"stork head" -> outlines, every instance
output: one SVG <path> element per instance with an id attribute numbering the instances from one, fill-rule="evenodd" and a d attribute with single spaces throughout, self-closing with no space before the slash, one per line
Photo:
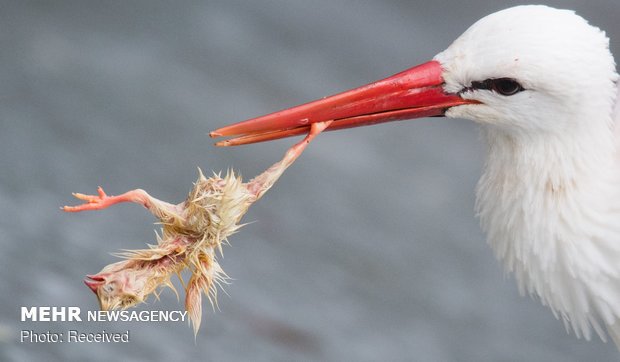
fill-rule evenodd
<path id="1" fill-rule="evenodd" d="M 476 22 L 447 49 L 436 56 L 433 60 L 371 84 L 305 104 L 221 128 L 211 133 L 211 137 L 235 136 L 216 145 L 225 146 L 258 142 L 307 133 L 310 123 L 333 120 L 327 131 L 385 122 L 431 116 L 444 116 L 470 119 L 482 124 L 503 129 L 515 134 L 550 133 L 562 134 L 568 129 L 580 130 L 594 119 L 609 120 L 615 97 L 615 83 L 618 78 L 613 57 L 609 50 L 609 42 L 603 31 L 590 25 L 574 12 L 542 6 L 531 5 L 511 8 L 490 15 Z"/>
<path id="2" fill-rule="evenodd" d="M 609 119 L 615 97 L 615 83 L 617 79 L 614 60 L 609 48 L 609 41 L 604 32 L 590 25 L 583 18 L 568 10 L 561 10 L 539 5 L 513 7 L 490 15 L 476 22 L 447 49 L 433 58 L 443 66 L 444 92 L 459 94 L 463 99 L 476 100 L 480 104 L 452 107 L 446 111 L 446 116 L 470 119 L 480 123 L 499 127 L 515 132 L 560 133 L 590 125 L 575 123 Z"/>

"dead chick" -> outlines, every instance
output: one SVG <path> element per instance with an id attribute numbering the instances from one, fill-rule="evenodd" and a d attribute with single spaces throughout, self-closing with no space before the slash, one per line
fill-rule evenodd
<path id="1" fill-rule="evenodd" d="M 241 227 L 239 222 L 250 206 L 269 190 L 282 174 L 300 155 L 313 138 L 330 125 L 330 121 L 313 124 L 307 136 L 287 151 L 283 159 L 247 183 L 243 183 L 241 178 L 230 171 L 223 179 L 218 173 L 206 178 L 201 172 L 186 200 L 176 205 L 156 199 L 140 188 L 115 196 L 107 195 L 100 186 L 97 195 L 73 194 L 77 198 L 85 201 L 83 205 L 62 207 L 65 212 L 78 212 L 88 210 L 101 210 L 118 203 L 131 202 L 142 205 L 158 218 L 163 226 L 156 245 L 149 245 L 148 249 L 130 250 L 117 254 L 125 260 L 108 265 L 95 275 L 88 275 L 85 284 L 97 295 L 101 310 L 126 309 L 144 301 L 152 293 L 158 296 L 159 286 L 168 286 L 175 290 L 170 279 L 176 274 L 185 286 L 186 295 L 185 306 L 193 323 L 194 333 L 198 331 L 201 322 L 202 308 L 202 292 L 206 295 L 212 304 L 216 303 L 217 286 L 226 283 L 227 277 L 216 259 L 216 251 L 221 253 L 222 244 L 227 243 L 227 238 Z M 185 284 L 180 274 L 186 267 L 191 272 L 191 278 Z"/>

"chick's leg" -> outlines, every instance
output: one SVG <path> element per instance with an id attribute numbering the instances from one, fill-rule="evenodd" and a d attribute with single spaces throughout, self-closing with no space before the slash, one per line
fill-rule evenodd
<path id="1" fill-rule="evenodd" d="M 101 210 L 109 207 L 115 204 L 126 202 L 131 202 L 139 204 L 145 207 L 155 216 L 162 221 L 167 223 L 175 221 L 174 219 L 182 220 L 182 204 L 175 205 L 162 201 L 151 196 L 145 191 L 141 189 L 132 190 L 120 195 L 114 196 L 107 195 L 101 187 L 98 187 L 98 195 L 89 195 L 78 193 L 72 193 L 77 198 L 86 202 L 84 204 L 75 206 L 65 206 L 61 209 L 66 212 L 79 212 L 89 210 Z"/>
<path id="2" fill-rule="evenodd" d="M 326 121 L 322 122 L 312 123 L 310 131 L 304 139 L 287 150 L 282 160 L 281 160 L 273 165 L 268 169 L 247 183 L 248 190 L 256 196 L 258 200 L 264 193 L 270 189 L 283 173 L 303 152 L 308 145 L 313 139 L 330 125 L 333 121 Z"/>

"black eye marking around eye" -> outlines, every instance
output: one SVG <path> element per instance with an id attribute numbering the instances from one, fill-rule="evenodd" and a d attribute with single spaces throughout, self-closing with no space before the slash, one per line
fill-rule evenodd
<path id="1" fill-rule="evenodd" d="M 515 80 L 511 78 L 497 78 L 493 79 L 488 79 L 481 81 L 472 81 L 471 86 L 463 89 L 459 94 L 467 91 L 483 89 L 484 90 L 490 90 L 502 95 L 506 96 L 510 96 L 525 90 L 522 85 Z"/>

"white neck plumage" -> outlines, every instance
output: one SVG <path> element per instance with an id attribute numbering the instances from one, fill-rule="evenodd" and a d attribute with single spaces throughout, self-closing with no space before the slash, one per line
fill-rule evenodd
<path id="1" fill-rule="evenodd" d="M 590 339 L 592 327 L 605 340 L 604 325 L 616 341 L 620 315 L 620 191 L 611 115 L 608 122 L 596 122 L 600 127 L 590 125 L 582 130 L 569 130 L 558 136 L 509 132 L 490 126 L 485 128 L 488 150 L 486 166 L 477 188 L 477 209 L 482 226 L 497 257 L 503 261 L 507 271 L 515 274 L 520 292 L 538 295 L 543 303 L 551 308 L 557 318 L 562 317 L 568 330 L 570 325 L 577 335 Z"/>

